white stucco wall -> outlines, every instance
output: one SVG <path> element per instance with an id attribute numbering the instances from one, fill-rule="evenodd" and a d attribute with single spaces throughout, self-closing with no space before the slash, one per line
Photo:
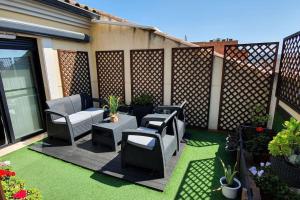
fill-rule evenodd
<path id="1" fill-rule="evenodd" d="M 213 130 L 217 130 L 218 128 L 219 109 L 220 103 L 221 88 L 222 82 L 223 59 L 223 58 L 218 56 L 214 56 L 213 71 L 212 77 L 211 96 L 210 101 L 209 120 L 209 129 Z"/>
<path id="2" fill-rule="evenodd" d="M 0 3 L 0 17 L 24 22 L 37 24 L 65 30 L 83 33 L 90 35 L 90 27 L 91 23 L 90 19 L 66 12 L 50 7 L 35 1 L 30 0 L 22 2 L 14 0 L 9 1 L 4 1 Z M 89 64 L 91 65 L 92 55 L 90 51 L 90 44 L 51 38 L 18 33 L 12 33 L 18 36 L 37 38 L 38 48 L 45 89 L 47 99 L 52 99 L 59 98 L 63 96 L 61 79 L 60 75 L 57 51 L 57 49 L 83 51 L 87 51 L 89 54 Z M 94 84 L 92 78 L 92 84 Z"/>
<path id="3" fill-rule="evenodd" d="M 92 70 L 92 61 L 93 57 L 90 50 L 90 43 L 82 43 L 70 41 L 54 39 L 46 38 L 42 37 L 37 39 L 40 59 L 42 68 L 43 75 L 43 79 L 45 84 L 45 90 L 47 99 L 54 99 L 63 97 L 62 83 L 61 79 L 59 63 L 57 50 L 61 49 L 61 50 L 84 51 L 88 52 L 89 58 L 89 65 Z M 97 85 L 96 80 L 92 77 L 93 72 L 89 72 L 91 73 L 91 85 Z M 94 95 L 94 91 L 93 92 Z"/>
<path id="4" fill-rule="evenodd" d="M 96 51 L 111 50 L 124 50 L 125 76 L 125 95 L 126 103 L 131 103 L 131 92 L 130 69 L 130 50 L 135 49 L 158 49 L 163 48 L 165 56 L 164 61 L 164 104 L 171 104 L 171 56 L 172 48 L 179 47 L 187 47 L 187 45 L 171 40 L 156 34 L 150 31 L 130 27 L 113 25 L 101 24 L 93 23 L 91 31 L 92 38 L 91 45 L 91 50 L 94 56 Z M 93 63 L 94 70 L 93 68 L 92 71 L 96 71 L 96 62 L 94 58 Z M 96 79 L 96 73 L 94 73 L 92 78 Z M 94 85 L 93 87 L 98 87 Z"/>

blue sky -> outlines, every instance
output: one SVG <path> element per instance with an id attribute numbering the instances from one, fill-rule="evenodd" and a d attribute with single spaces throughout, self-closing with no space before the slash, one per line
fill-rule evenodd
<path id="1" fill-rule="evenodd" d="M 164 32 L 183 39 L 186 34 L 189 41 L 205 41 L 216 38 L 232 38 L 237 39 L 241 42 L 255 42 L 282 41 L 282 38 L 295 32 L 300 31 L 300 0 L 79 0 L 79 2 L 90 6 L 127 19 L 139 24 L 155 26 Z"/>

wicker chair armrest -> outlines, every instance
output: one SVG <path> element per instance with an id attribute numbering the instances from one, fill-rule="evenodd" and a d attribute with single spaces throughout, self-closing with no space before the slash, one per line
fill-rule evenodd
<path id="1" fill-rule="evenodd" d="M 154 113 L 167 114 L 169 114 L 173 112 L 173 111 L 177 111 L 181 109 L 180 106 L 159 106 L 154 109 Z"/>
<path id="2" fill-rule="evenodd" d="M 178 111 L 183 109 L 183 108 L 187 102 L 185 99 L 183 103 L 180 104 L 182 105 L 165 105 L 157 106 L 155 110 L 156 111 L 158 112 L 156 113 L 160 113 L 166 110 L 170 112 L 171 114 L 174 111 Z"/>
<path id="3" fill-rule="evenodd" d="M 51 119 L 52 123 L 53 121 L 51 117 L 51 115 L 55 115 L 59 116 L 64 117 L 69 128 L 72 128 L 71 121 L 70 123 L 69 115 L 66 113 L 55 111 L 50 109 L 46 109 L 48 110 L 45 110 L 47 116 L 48 116 L 50 117 L 46 119 Z"/>
<path id="4" fill-rule="evenodd" d="M 57 115 L 65 118 L 68 117 L 68 114 L 66 113 L 56 111 L 49 109 L 47 109 L 45 110 L 46 114 L 55 115 Z"/>
<path id="5" fill-rule="evenodd" d="M 141 126 L 143 127 L 147 127 L 147 124 L 151 121 L 155 121 L 164 122 L 165 118 L 166 117 L 154 116 L 156 117 L 151 116 L 147 116 L 146 114 L 145 118 L 144 116 L 141 122 Z"/>

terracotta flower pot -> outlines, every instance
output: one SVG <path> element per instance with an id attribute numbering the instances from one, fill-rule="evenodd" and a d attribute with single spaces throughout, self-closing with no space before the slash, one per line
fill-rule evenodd
<path id="1" fill-rule="evenodd" d="M 110 117 L 111 122 L 114 123 L 118 122 L 118 115 L 116 114 L 111 114 Z"/>

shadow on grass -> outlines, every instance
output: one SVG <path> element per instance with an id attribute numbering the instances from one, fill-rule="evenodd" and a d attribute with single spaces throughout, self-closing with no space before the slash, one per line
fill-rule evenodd
<path id="1" fill-rule="evenodd" d="M 175 199 L 179 200 L 188 199 L 194 199 L 192 200 L 201 199 L 223 199 L 221 192 L 217 190 L 220 186 L 219 179 L 222 175 L 222 171 L 221 166 L 217 163 L 219 162 L 217 158 L 210 158 L 207 159 L 191 161 L 188 166 L 177 193 Z"/>
<path id="2" fill-rule="evenodd" d="M 190 128 L 187 132 L 187 133 L 189 136 L 186 142 L 187 145 L 195 147 L 203 147 L 215 145 L 224 145 L 225 143 L 225 139 L 227 135 L 223 133 L 218 133 L 206 131 L 203 131 L 199 132 L 199 130 L 191 129 Z"/>
<path id="3" fill-rule="evenodd" d="M 126 181 L 121 180 L 111 176 L 99 173 L 100 172 L 96 172 L 94 173 L 89 177 L 101 183 L 115 187 L 120 187 L 125 186 L 131 184 L 133 184 Z"/>
<path id="4" fill-rule="evenodd" d="M 191 199 L 195 200 L 200 199 L 200 200 L 205 199 L 225 199 L 219 189 L 220 185 L 219 179 L 224 176 L 223 171 L 219 158 L 221 158 L 224 162 L 232 165 L 233 163 L 232 155 L 224 150 L 226 134 L 222 133 L 218 133 L 206 131 L 188 130 L 190 134 L 190 138 L 187 142 L 187 145 L 195 147 L 204 147 L 218 145 L 219 147 L 216 153 L 214 158 L 203 159 L 190 161 L 187 168 L 180 185 L 175 198 L 177 200 Z"/>

